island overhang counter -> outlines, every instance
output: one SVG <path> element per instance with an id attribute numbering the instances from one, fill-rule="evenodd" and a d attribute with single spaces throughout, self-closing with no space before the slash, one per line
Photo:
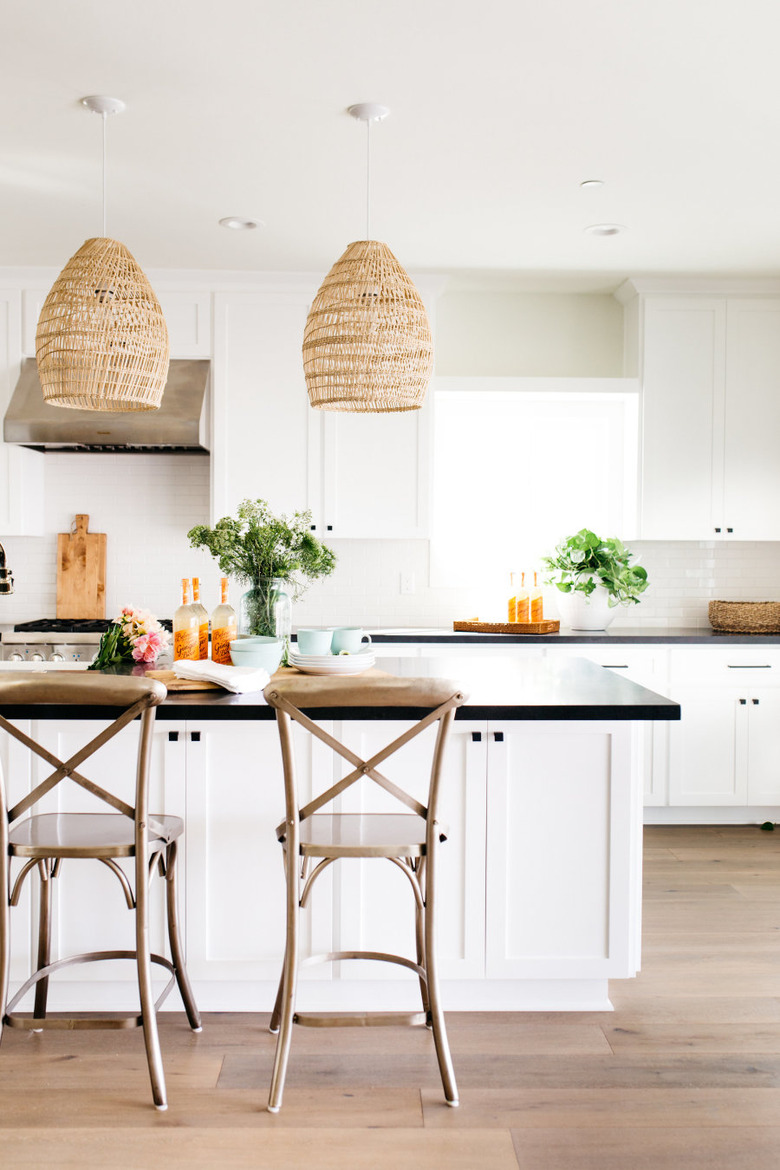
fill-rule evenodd
<path id="1" fill-rule="evenodd" d="M 487 653 L 485 657 L 384 659 L 377 665 L 388 674 L 451 677 L 469 696 L 456 721 L 445 767 L 445 816 L 451 833 L 442 853 L 440 952 L 446 1010 L 602 1010 L 609 1007 L 608 981 L 637 974 L 641 950 L 642 801 L 638 773 L 638 729 L 644 721 L 680 719 L 679 705 L 585 660 L 533 661 Z M 274 832 L 283 804 L 281 764 L 273 713 L 257 694 L 172 693 L 158 710 L 153 765 L 157 788 L 156 812 L 186 813 L 184 917 L 188 966 L 202 1010 L 270 1011 L 278 978 L 284 927 L 282 863 Z M 318 891 L 317 936 L 306 940 L 311 949 L 413 950 L 403 878 L 392 867 L 346 861 Z M 300 994 L 322 1008 L 404 1009 L 415 1002 L 416 982 L 372 971 L 373 964 L 341 964 L 341 972 L 314 966 Z M 78 891 L 116 920 L 118 896 L 110 877 L 83 875 L 75 863 L 62 876 L 74 885 L 56 925 L 59 954 L 83 948 L 83 924 L 71 907 L 79 905 Z M 14 713 L 14 719 L 34 721 L 60 757 L 84 739 L 83 723 L 105 712 L 42 708 Z M 346 711 L 340 733 L 364 759 L 395 732 L 376 707 Z M 77 976 L 57 992 L 65 1009 L 133 1002 L 133 987 Z M 1 760 L 8 786 L 23 794 L 33 774 L 19 771 L 13 749 L 4 742 Z M 301 781 L 314 792 L 326 763 L 315 747 L 301 759 Z M 351 791 L 343 811 L 373 810 L 383 794 Z M 422 758 L 412 752 L 405 764 L 407 784 L 424 786 Z M 15 948 L 11 982 L 25 978 L 30 949 Z M 30 904 L 14 913 L 29 916 L 29 929 L 15 927 L 15 937 L 32 938 L 33 908 Z M 393 723 L 420 713 L 393 711 Z M 103 765 L 110 770 L 120 765 L 117 756 Z"/>

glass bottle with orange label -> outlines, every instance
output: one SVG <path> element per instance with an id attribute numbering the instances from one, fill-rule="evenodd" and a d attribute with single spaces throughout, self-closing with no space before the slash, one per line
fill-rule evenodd
<path id="1" fill-rule="evenodd" d="M 542 590 L 537 581 L 537 573 L 535 570 L 533 574 L 534 580 L 533 587 L 530 592 L 529 604 L 530 608 L 530 622 L 541 622 L 543 619 L 543 597 Z"/>
<path id="2" fill-rule="evenodd" d="M 515 579 L 516 573 L 510 572 L 510 595 L 508 601 L 508 623 L 514 623 L 517 621 L 516 612 L 516 607 L 517 601 L 516 596 Z"/>
<path id="3" fill-rule="evenodd" d="M 176 610 L 173 617 L 174 651 L 174 660 L 199 660 L 199 618 L 189 601 L 189 579 L 185 578 L 181 580 L 182 596 L 182 603 Z"/>
<path id="4" fill-rule="evenodd" d="M 529 620 L 529 592 L 525 585 L 525 571 L 521 575 L 521 584 L 516 594 L 516 622 L 521 623 L 527 623 Z"/>
<path id="5" fill-rule="evenodd" d="M 192 607 L 197 613 L 199 626 L 198 633 L 199 659 L 209 659 L 209 619 L 207 610 L 200 601 L 199 578 L 192 578 Z"/>
<path id="6" fill-rule="evenodd" d="M 228 602 L 228 577 L 221 577 L 221 602 L 213 612 L 211 620 L 212 631 L 211 635 L 212 653 L 212 661 L 224 665 L 231 665 L 230 644 L 237 636 L 237 618 L 234 609 Z"/>

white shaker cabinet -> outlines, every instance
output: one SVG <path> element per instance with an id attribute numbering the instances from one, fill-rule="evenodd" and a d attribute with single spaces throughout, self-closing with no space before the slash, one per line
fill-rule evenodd
<path id="1" fill-rule="evenodd" d="M 682 708 L 682 722 L 670 726 L 669 779 L 669 803 L 673 806 L 728 806 L 760 808 L 780 804 L 780 768 L 777 739 L 780 722 L 780 655 L 771 647 L 744 648 L 735 646 L 732 650 L 717 648 L 676 648 L 672 655 L 671 692 Z"/>
<path id="2" fill-rule="evenodd" d="M 780 468 L 776 455 L 780 442 L 780 299 L 766 297 L 690 296 L 652 295 L 640 297 L 633 314 L 639 335 L 638 360 L 642 380 L 641 531 L 642 539 L 701 539 L 780 540 L 780 510 L 773 506 L 780 490 Z"/>
<path id="3" fill-rule="evenodd" d="M 428 516 L 428 410 L 374 416 L 314 410 L 310 406 L 304 379 L 301 351 L 305 323 L 314 289 L 289 291 L 217 293 L 215 297 L 214 372 L 214 434 L 212 454 L 213 518 L 232 513 L 243 498 L 265 498 L 274 511 L 312 510 L 314 533 L 322 539 L 375 537 L 389 539 L 427 536 Z"/>
<path id="4" fill-rule="evenodd" d="M 44 454 L 0 441 L 0 543 L 3 536 L 43 535 L 44 530 Z M 0 426 L 21 369 L 21 295 L 18 289 L 0 289 Z"/>
<path id="5" fill-rule="evenodd" d="M 551 980 L 544 988 L 544 1007 L 565 1009 L 588 1002 L 596 1009 L 607 1006 L 607 979 L 632 977 L 638 969 L 640 950 L 638 907 L 641 903 L 641 790 L 631 778 L 633 728 L 629 722 L 490 722 L 488 729 L 488 773 L 486 974 L 487 980 Z M 636 929 L 625 929 L 631 919 Z"/>

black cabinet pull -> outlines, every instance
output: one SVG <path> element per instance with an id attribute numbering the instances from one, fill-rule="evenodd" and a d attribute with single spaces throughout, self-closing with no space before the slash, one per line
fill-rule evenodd
<path id="1" fill-rule="evenodd" d="M 504 733 L 499 731 L 494 733 L 494 741 L 499 743 L 504 741 Z"/>
<path id="2" fill-rule="evenodd" d="M 715 527 L 714 531 L 717 533 L 721 533 L 721 527 Z"/>
<path id="3" fill-rule="evenodd" d="M 745 699 L 739 699 L 739 704 L 742 705 L 746 705 L 747 700 Z"/>
<path id="4" fill-rule="evenodd" d="M 191 742 L 200 742 L 201 737 L 201 733 L 198 731 L 194 731 L 190 733 Z"/>
<path id="5" fill-rule="evenodd" d="M 329 524 L 329 525 L 326 526 L 326 530 L 328 531 L 332 531 L 333 530 L 333 526 Z"/>
<path id="6" fill-rule="evenodd" d="M 310 530 L 312 531 L 316 531 L 316 524 L 311 524 L 310 526 Z"/>
<path id="7" fill-rule="evenodd" d="M 772 668 L 770 664 L 727 664 L 727 669 L 743 669 L 747 670 L 756 669 L 770 669 Z"/>
<path id="8" fill-rule="evenodd" d="M 734 530 L 733 527 L 727 527 L 726 531 L 728 532 L 726 533 L 733 533 Z"/>
<path id="9" fill-rule="evenodd" d="M 476 743 L 481 743 L 482 739 L 482 733 L 475 731 L 471 733 L 472 741 Z"/>
<path id="10" fill-rule="evenodd" d="M 179 736 L 178 731 L 168 731 L 168 742 L 178 742 Z"/>
<path id="11" fill-rule="evenodd" d="M 757 706 L 758 705 L 759 705 L 760 700 L 756 698 L 753 698 L 752 700 L 752 704 Z"/>
<path id="12" fill-rule="evenodd" d="M 628 669 L 628 664 L 602 664 L 604 669 Z"/>

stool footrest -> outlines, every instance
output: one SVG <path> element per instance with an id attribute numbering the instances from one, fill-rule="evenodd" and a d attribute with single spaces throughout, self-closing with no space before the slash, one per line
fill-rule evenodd
<path id="1" fill-rule="evenodd" d="M 137 960 L 136 951 L 115 950 L 85 953 L 58 960 L 41 968 L 25 981 L 7 1005 L 3 1021 L 6 1026 L 31 1030 L 45 1029 L 60 1030 L 102 1028 L 118 1029 L 142 1026 L 143 1018 L 139 1012 L 82 1015 L 74 1017 L 58 1016 L 35 1016 L 30 1013 L 17 1013 L 13 1011 L 28 991 L 32 989 L 42 978 L 47 978 L 60 969 L 83 963 L 114 960 Z M 153 1005 L 156 1012 L 176 984 L 175 970 L 171 961 L 163 956 L 151 954 L 151 962 L 165 968 L 171 977 Z"/>
<path id="2" fill-rule="evenodd" d="M 300 1013 L 296 1012 L 293 1017 L 293 1022 L 298 1025 L 310 1027 L 364 1027 L 387 1026 L 425 1026 L 427 1022 L 426 1012 L 356 1012 L 334 1013 Z"/>

